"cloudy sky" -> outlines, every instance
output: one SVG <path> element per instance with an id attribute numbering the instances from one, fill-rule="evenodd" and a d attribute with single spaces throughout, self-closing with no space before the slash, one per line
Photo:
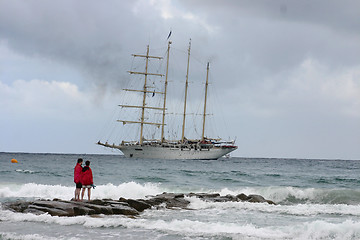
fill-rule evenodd
<path id="1" fill-rule="evenodd" d="M 94 144 L 102 137 L 101 133 L 119 104 L 119 90 L 123 88 L 129 76 L 126 71 L 131 67 L 131 53 L 144 53 L 147 45 L 155 49 L 166 49 L 166 36 L 172 29 L 173 48 L 185 52 L 190 38 L 192 39 L 192 55 L 202 63 L 211 62 L 211 80 L 216 89 L 222 119 L 225 119 L 227 132 L 219 132 L 220 136 L 235 138 L 239 148 L 232 156 L 349 159 L 360 159 L 360 1 L 321 0 L 317 1 L 299 0 L 226 0 L 222 1 L 208 0 L 131 0 L 127 1 L 59 0 L 0 0 L 0 151 L 11 152 L 88 153 L 114 153 Z M 197 76 L 205 70 L 193 67 L 189 76 Z"/>

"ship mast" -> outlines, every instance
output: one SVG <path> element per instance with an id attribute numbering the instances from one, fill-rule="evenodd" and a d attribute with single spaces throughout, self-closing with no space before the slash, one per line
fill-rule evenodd
<path id="1" fill-rule="evenodd" d="M 139 57 L 146 58 L 145 72 L 139 72 L 129 71 L 130 74 L 137 74 L 144 75 L 144 81 L 143 90 L 125 89 L 124 90 L 126 91 L 143 92 L 143 99 L 142 104 L 141 106 L 125 105 L 118 105 L 122 107 L 135 108 L 141 108 L 141 116 L 140 121 L 136 121 L 118 120 L 117 121 L 124 123 L 122 124 L 132 123 L 136 123 L 141 125 L 140 132 L 140 138 L 139 142 L 141 146 L 143 143 L 143 132 L 144 126 L 145 124 L 152 125 L 158 125 L 156 126 L 164 125 L 164 123 L 145 122 L 145 109 L 161 110 L 163 111 L 165 107 L 163 108 L 156 107 L 146 106 L 146 97 L 147 93 L 153 93 L 151 94 L 157 93 L 166 95 L 165 94 L 165 92 L 162 92 L 148 91 L 147 83 L 147 79 L 148 75 L 161 76 L 161 77 L 164 75 L 155 73 L 149 73 L 148 70 L 148 63 L 150 58 L 158 59 L 162 59 L 162 57 L 152 56 L 149 55 L 149 46 L 148 44 L 146 55 L 143 55 L 133 54 L 134 57 Z"/>
<path id="2" fill-rule="evenodd" d="M 207 98 L 208 82 L 209 65 L 209 61 L 207 64 L 207 73 L 206 77 L 205 92 L 204 110 L 203 115 L 203 123 L 202 136 L 201 140 L 204 141 L 205 137 L 204 139 L 205 127 L 206 111 Z"/>
<path id="3" fill-rule="evenodd" d="M 187 98 L 188 82 L 189 69 L 190 55 L 191 44 L 191 40 L 190 38 L 188 52 L 187 70 L 186 78 L 185 91 L 184 108 L 183 117 L 182 134 L 181 142 L 184 143 L 184 135 L 185 127 L 186 111 Z"/>
<path id="4" fill-rule="evenodd" d="M 141 121 L 140 138 L 140 144 L 144 143 L 143 142 L 143 133 L 144 121 L 145 107 L 146 101 L 147 83 L 148 70 L 149 52 L 149 45 L 147 45 L 146 60 L 145 73 L 144 75 L 145 77 L 143 89 L 143 99 L 141 115 Z"/>
<path id="5" fill-rule="evenodd" d="M 162 121 L 161 138 L 161 143 L 163 143 L 165 141 L 164 134 L 165 119 L 166 103 L 167 90 L 168 80 L 168 73 L 169 59 L 170 45 L 172 42 L 170 41 L 168 42 L 167 57 L 166 73 L 165 82 L 164 96 L 163 109 Z"/>

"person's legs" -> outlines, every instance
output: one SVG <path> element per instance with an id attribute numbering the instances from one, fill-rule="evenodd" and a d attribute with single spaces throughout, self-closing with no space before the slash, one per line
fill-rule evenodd
<path id="1" fill-rule="evenodd" d="M 79 190 L 81 189 L 76 188 L 75 191 L 75 201 L 79 200 L 79 193 L 80 195 Z"/>
<path id="2" fill-rule="evenodd" d="M 91 192 L 91 188 L 88 188 L 88 200 L 90 201 Z"/>
<path id="3" fill-rule="evenodd" d="M 82 188 L 81 199 L 82 202 L 83 200 L 84 195 L 85 191 L 85 188 Z"/>
<path id="4" fill-rule="evenodd" d="M 82 186 L 82 184 L 80 183 L 76 183 L 75 196 L 75 201 L 79 201 L 80 199 L 80 194 Z"/>

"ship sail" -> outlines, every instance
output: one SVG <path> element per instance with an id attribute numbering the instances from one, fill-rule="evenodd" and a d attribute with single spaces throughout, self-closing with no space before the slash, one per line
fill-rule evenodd
<path id="1" fill-rule="evenodd" d="M 149 71 L 149 59 L 156 59 L 161 60 L 164 58 L 155 56 L 149 55 L 149 46 L 147 46 L 146 54 L 133 54 L 134 58 L 145 58 L 145 71 L 129 71 L 130 74 L 142 75 L 144 77 L 142 89 L 123 89 L 126 91 L 138 93 L 142 94 L 142 104 L 136 105 L 119 105 L 120 107 L 140 110 L 140 116 L 139 120 L 116 120 L 124 124 L 138 124 L 140 129 L 138 141 L 127 141 L 123 140 L 120 144 L 97 141 L 97 144 L 102 146 L 120 150 L 126 157 L 133 158 L 168 159 L 217 159 L 237 149 L 233 141 L 221 141 L 221 139 L 211 139 L 205 137 L 205 124 L 206 120 L 209 67 L 209 63 L 207 64 L 204 103 L 202 118 L 202 133 L 200 138 L 191 140 L 185 138 L 185 130 L 188 87 L 189 68 L 190 58 L 191 40 L 190 38 L 188 51 L 186 81 L 185 86 L 182 128 L 181 138 L 178 140 L 165 139 L 166 112 L 169 60 L 171 40 L 168 42 L 166 58 L 166 73 L 162 74 Z M 153 139 L 149 140 L 144 138 L 144 127 L 147 125 L 157 126 L 161 130 L 160 139 Z M 165 78 L 163 91 L 158 91 L 150 89 L 148 85 L 149 76 Z M 162 106 L 150 106 L 148 103 L 149 94 L 153 95 L 158 94 L 163 95 Z M 157 111 L 161 113 L 161 121 L 148 121 L 146 114 L 147 111 Z"/>

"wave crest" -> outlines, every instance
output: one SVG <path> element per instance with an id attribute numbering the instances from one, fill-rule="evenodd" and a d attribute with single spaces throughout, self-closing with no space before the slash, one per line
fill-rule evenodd
<path id="1" fill-rule="evenodd" d="M 66 199 L 71 199 L 74 195 L 75 186 L 72 187 L 60 185 L 48 185 L 42 184 L 29 183 L 20 185 L 16 184 L 6 185 L 0 186 L 0 198 L 38 198 L 51 199 L 55 198 Z M 154 195 L 158 194 L 162 192 L 158 184 L 149 183 L 141 184 L 134 182 L 129 182 L 116 185 L 110 183 L 103 185 L 98 185 L 92 192 L 92 198 L 108 198 L 117 199 L 121 197 L 128 198 L 143 198 L 147 195 Z"/>

